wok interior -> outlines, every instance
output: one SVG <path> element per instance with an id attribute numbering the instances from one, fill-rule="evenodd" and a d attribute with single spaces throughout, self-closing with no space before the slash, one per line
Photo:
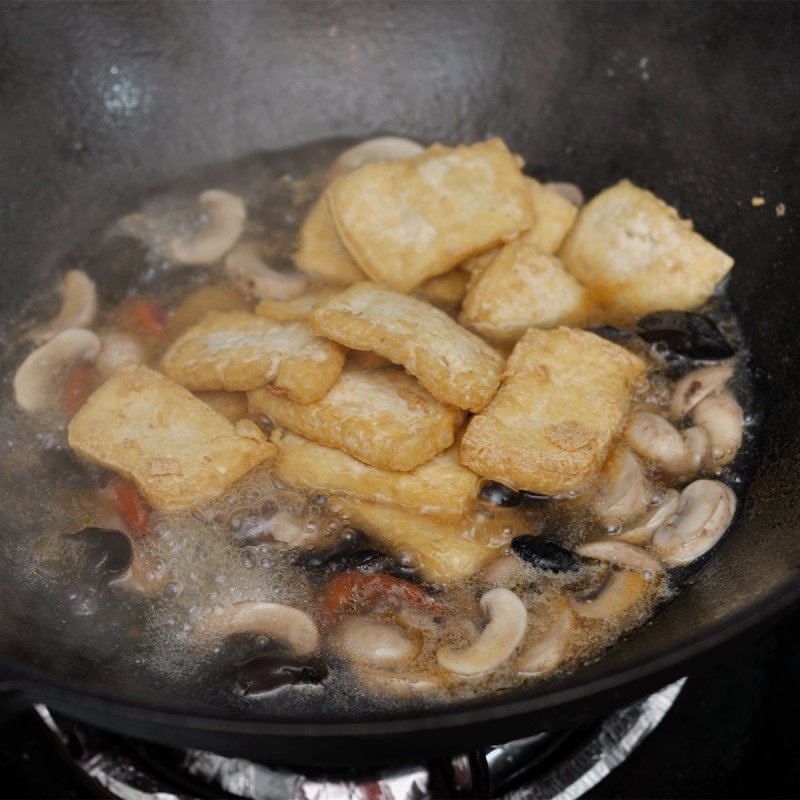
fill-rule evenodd
<path id="1" fill-rule="evenodd" d="M 538 177 L 574 181 L 590 196 L 624 176 L 651 190 L 695 220 L 700 232 L 737 259 L 729 290 L 751 348 L 765 417 L 755 473 L 739 522 L 694 585 L 628 642 L 570 678 L 533 687 L 522 695 L 471 706 L 485 717 L 502 717 L 513 704 L 527 703 L 531 726 L 556 719 L 566 700 L 587 695 L 586 711 L 617 703 L 632 680 L 640 693 L 689 668 L 681 663 L 710 644 L 759 621 L 800 596 L 800 538 L 797 534 L 798 442 L 798 377 L 794 352 L 800 331 L 794 305 L 800 286 L 795 262 L 800 236 L 792 219 L 800 194 L 796 186 L 800 93 L 794 79 L 799 43 L 790 35 L 796 10 L 788 5 L 761 14 L 756 6 L 661 6 L 482 4 L 246 4 L 7 5 L 0 9 L 0 248 L 0 314 L 13 319 L 21 298 L 70 265 L 68 257 L 121 214 L 134 209 L 147 190 L 208 163 L 321 138 L 388 132 L 451 143 L 501 135 Z M 2 565 L 2 650 L 17 677 L 36 668 L 32 686 L 67 684 L 130 704 L 223 716 L 224 711 L 153 686 L 144 672 L 107 674 L 98 652 L 86 653 L 42 597 L 32 597 L 16 576 L 13 563 Z M 749 204 L 755 194 L 767 198 L 761 209 Z M 785 202 L 788 216 L 777 217 L 774 206 Z M 237 712 L 240 718 L 262 719 L 254 712 Z"/>

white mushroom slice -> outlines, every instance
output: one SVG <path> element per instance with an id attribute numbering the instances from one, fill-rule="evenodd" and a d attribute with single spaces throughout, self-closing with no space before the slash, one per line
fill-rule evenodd
<path id="1" fill-rule="evenodd" d="M 554 619 L 544 633 L 525 649 L 514 665 L 518 673 L 528 676 L 534 676 L 546 674 L 557 668 L 563 659 L 571 640 L 574 618 L 573 613 L 567 604 L 560 604 Z"/>
<path id="2" fill-rule="evenodd" d="M 680 494 L 676 489 L 669 489 L 662 500 L 645 519 L 639 522 L 637 526 L 628 530 L 624 530 L 614 536 L 615 538 L 632 544 L 643 545 L 650 542 L 656 530 L 677 510 Z"/>
<path id="3" fill-rule="evenodd" d="M 388 670 L 359 667 L 357 672 L 362 681 L 376 691 L 399 698 L 412 698 L 427 695 L 442 688 L 444 684 L 443 677 L 434 673 L 425 671 L 411 672 L 395 672 Z"/>
<path id="4" fill-rule="evenodd" d="M 463 675 L 475 675 L 493 670 L 509 658 L 524 637 L 527 621 L 527 611 L 520 599 L 510 590 L 503 588 L 495 588 L 484 594 L 480 602 L 481 609 L 490 617 L 490 621 L 475 641 L 468 647 L 461 649 L 443 647 L 438 650 L 436 656 L 439 664 L 450 671 Z"/>
<path id="5" fill-rule="evenodd" d="M 206 616 L 200 626 L 200 632 L 209 635 L 228 635 L 248 633 L 261 635 L 277 639 L 286 645 L 292 654 L 307 655 L 316 649 L 318 642 L 318 632 L 316 626 L 309 615 L 299 609 L 283 604 L 267 602 L 249 601 L 215 609 Z"/>
<path id="6" fill-rule="evenodd" d="M 731 489 L 719 481 L 707 480 L 698 480 L 686 487 L 681 493 L 677 510 L 654 534 L 652 544 L 665 563 L 671 566 L 685 566 L 704 554 L 717 543 L 732 521 L 737 505 L 736 497 Z"/>
<path id="7" fill-rule="evenodd" d="M 61 407 L 63 399 L 63 387 L 70 371 L 80 362 L 93 362 L 101 347 L 100 339 L 93 332 L 82 329 L 68 329 L 58 334 L 43 345 L 29 354 L 17 370 L 13 383 L 16 402 L 24 410 L 33 411 Z"/>
<path id="8" fill-rule="evenodd" d="M 697 448 L 700 442 L 695 439 L 689 442 L 669 421 L 654 413 L 647 411 L 637 411 L 631 416 L 625 431 L 625 438 L 630 446 L 638 455 L 672 475 L 684 475 L 691 474 L 699 468 L 697 461 Z"/>
<path id="9" fill-rule="evenodd" d="M 411 140 L 398 137 L 378 137 L 361 143 L 341 153 L 333 163 L 329 172 L 330 176 L 334 177 L 352 172 L 368 164 L 383 161 L 394 161 L 413 157 L 423 152 L 423 146 Z"/>
<path id="10" fill-rule="evenodd" d="M 744 417 L 741 407 L 730 392 L 725 391 L 708 396 L 695 406 L 691 417 L 695 424 L 707 430 L 710 437 L 711 462 L 716 466 L 723 466 L 734 460 L 742 443 L 744 424 Z"/>
<path id="11" fill-rule="evenodd" d="M 579 208 L 584 205 L 584 196 L 582 190 L 575 184 L 567 182 L 546 182 L 545 187 L 555 192 L 567 200 L 574 205 Z"/>
<path id="12" fill-rule="evenodd" d="M 340 625 L 336 634 L 337 644 L 344 654 L 356 662 L 379 667 L 392 666 L 409 663 L 419 654 L 419 642 L 413 641 L 399 628 L 389 623 L 375 620 L 360 616 L 352 616 L 345 619 Z"/>
<path id="13" fill-rule="evenodd" d="M 590 619 L 610 619 L 622 615 L 635 605 L 644 596 L 647 586 L 647 581 L 640 572 L 627 570 L 622 571 L 612 570 L 605 582 L 597 589 L 571 597 L 569 601 L 572 608 L 579 616 Z"/>
<path id="14" fill-rule="evenodd" d="M 56 318 L 47 323 L 35 326 L 28 334 L 37 344 L 41 344 L 49 340 L 62 331 L 75 328 L 89 328 L 93 323 L 97 314 L 98 303 L 95 284 L 83 271 L 71 270 L 64 276 L 59 291 L 62 297 L 62 305 L 59 313 Z"/>
<path id="15" fill-rule="evenodd" d="M 146 360 L 146 355 L 143 346 L 133 335 L 117 331 L 110 331 L 101 334 L 101 349 L 95 361 L 95 366 L 101 378 L 108 378 L 122 367 L 132 364 L 143 364 Z"/>
<path id="16" fill-rule="evenodd" d="M 641 463 L 627 447 L 618 447 L 609 458 L 603 468 L 602 475 L 602 489 L 592 502 L 592 510 L 603 520 L 617 519 L 623 521 L 640 515 L 647 507 L 652 494 L 652 490 Z"/>
<path id="17" fill-rule="evenodd" d="M 683 431 L 682 435 L 685 443 L 687 455 L 685 466 L 684 474 L 695 474 L 700 470 L 708 458 L 712 451 L 712 444 L 711 437 L 708 430 L 704 427 L 700 426 L 694 426 Z"/>
<path id="18" fill-rule="evenodd" d="M 245 294 L 258 299 L 288 300 L 301 296 L 308 286 L 308 278 L 300 271 L 282 272 L 273 269 L 266 264 L 263 257 L 265 250 L 264 244 L 252 242 L 236 245 L 227 255 L 225 261 L 225 272 L 235 285 Z"/>
<path id="19" fill-rule="evenodd" d="M 662 565 L 656 558 L 638 546 L 622 541 L 607 539 L 583 544 L 576 548 L 575 552 L 584 557 L 608 562 L 621 567 L 637 570 L 649 575 L 654 575 L 662 571 Z"/>
<path id="20" fill-rule="evenodd" d="M 701 401 L 709 395 L 721 389 L 733 375 L 733 368 L 729 363 L 702 368 L 688 373 L 676 382 L 673 390 L 670 408 L 670 414 L 675 419 L 682 419 Z"/>
<path id="21" fill-rule="evenodd" d="M 513 555 L 506 555 L 498 558 L 492 562 L 484 571 L 483 578 L 484 582 L 491 583 L 500 583 L 512 580 L 518 576 L 523 568 L 521 561 Z"/>
<path id="22" fill-rule="evenodd" d="M 208 219 L 207 223 L 203 230 L 190 237 L 175 237 L 169 244 L 169 255 L 175 261 L 182 264 L 199 265 L 210 265 L 222 258 L 234 245 L 242 234 L 246 218 L 246 211 L 244 203 L 240 197 L 224 190 L 213 189 L 202 192 L 197 199 Z"/>

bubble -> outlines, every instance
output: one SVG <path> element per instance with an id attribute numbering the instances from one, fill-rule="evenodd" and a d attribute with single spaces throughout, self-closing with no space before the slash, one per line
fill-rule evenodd
<path id="1" fill-rule="evenodd" d="M 605 529 L 608 534 L 615 534 L 619 533 L 622 527 L 622 521 L 618 518 L 610 518 L 605 521 Z"/>

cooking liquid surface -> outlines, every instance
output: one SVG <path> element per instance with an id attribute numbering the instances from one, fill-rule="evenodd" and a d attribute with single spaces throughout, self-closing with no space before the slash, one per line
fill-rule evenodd
<path id="1" fill-rule="evenodd" d="M 510 690 L 539 680 L 517 676 L 510 660 L 486 676 L 452 678 L 448 686 L 431 694 L 381 695 L 362 684 L 344 658 L 327 645 L 333 628 L 320 613 L 318 595 L 331 576 L 298 563 L 360 535 L 326 505 L 325 498 L 283 485 L 265 465 L 254 470 L 217 501 L 189 513 L 151 515 L 151 533 L 135 541 L 144 583 L 156 588 L 147 594 L 130 591 L 130 581 L 87 575 L 67 535 L 97 522 L 110 472 L 81 462 L 66 445 L 67 417 L 56 412 L 25 414 L 14 403 L 10 378 L 31 347 L 24 334 L 34 323 L 54 317 L 59 305 L 55 276 L 5 330 L 4 379 L 0 418 L 0 487 L 4 528 L 14 534 L 4 538 L 3 598 L 11 619 L 26 620 L 17 639 L 7 645 L 13 656 L 72 678 L 122 686 L 132 681 L 161 688 L 170 694 L 228 706 L 248 706 L 273 713 L 309 715 L 428 706 Z M 102 303 L 99 328 L 126 296 L 147 295 L 172 310 L 190 291 L 225 280 L 220 268 L 175 267 L 163 255 L 165 242 L 195 221 L 195 196 L 204 189 L 217 186 L 242 196 L 249 213 L 243 240 L 266 241 L 271 266 L 290 268 L 296 230 L 325 184 L 325 169 L 346 144 L 339 139 L 280 153 L 261 154 L 205 170 L 157 193 L 130 211 L 138 213 L 112 225 L 104 238 L 64 264 L 85 270 L 97 283 Z M 241 635 L 226 638 L 198 636 L 199 621 L 215 607 L 248 600 L 274 601 L 303 608 L 319 621 L 322 657 L 330 672 L 322 685 L 299 685 L 245 697 L 235 684 L 233 664 L 255 654 L 281 652 L 274 641 Z M 498 556 L 505 554 L 510 537 L 525 534 L 542 535 L 571 547 L 609 532 L 580 500 L 525 499 L 517 507 L 501 508 L 476 498 L 466 515 L 465 536 L 494 537 Z M 626 613 L 610 621 L 576 619 L 572 643 L 560 674 L 594 658 L 644 622 L 698 570 L 696 566 L 649 579 L 647 596 Z M 437 669 L 435 651 L 443 645 L 466 646 L 485 623 L 477 602 L 492 585 L 478 575 L 448 588 L 428 587 L 448 611 L 428 624 L 428 633 L 412 634 L 422 647 L 415 669 Z M 504 586 L 517 593 L 529 610 L 529 637 L 548 626 L 553 607 L 564 595 L 600 586 L 609 566 L 585 561 L 577 572 L 549 573 L 526 566 Z M 748 420 L 743 447 L 735 463 L 716 476 L 734 489 L 741 504 L 754 420 L 744 348 L 723 294 L 703 308 L 738 348 L 732 387 Z M 666 400 L 673 378 L 698 365 L 665 363 L 653 350 L 638 348 L 651 370 L 650 400 Z M 280 526 L 303 533 L 293 545 L 271 539 Z M 398 573 L 415 580 L 413 559 L 397 565 Z M 396 613 L 398 608 L 375 606 L 369 614 L 376 619 Z M 152 346 L 150 364 L 155 364 L 171 336 Z M 669 487 L 655 472 L 652 476 L 656 497 Z M 53 638 L 48 657 L 41 653 L 40 635 Z M 404 610 L 413 623 L 413 609 Z"/>

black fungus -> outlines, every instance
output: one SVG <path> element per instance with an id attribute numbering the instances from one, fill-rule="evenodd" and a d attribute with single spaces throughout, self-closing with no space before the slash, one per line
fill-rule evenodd
<path id="1" fill-rule="evenodd" d="M 343 538 L 332 547 L 321 551 L 308 551 L 299 556 L 295 562 L 296 565 L 323 573 L 349 572 L 354 571 L 369 574 L 382 572 L 401 577 L 408 577 L 410 570 L 397 563 L 392 557 L 374 548 L 369 537 L 362 531 L 353 528 L 351 533 Z"/>
<path id="2" fill-rule="evenodd" d="M 636 332 L 628 329 L 622 329 L 607 325 L 603 325 L 585 329 L 589 332 L 614 343 L 622 345 L 630 345 L 636 342 L 639 338 Z"/>
<path id="3" fill-rule="evenodd" d="M 579 560 L 572 551 L 560 544 L 545 540 L 539 537 L 530 535 L 523 535 L 514 538 L 511 543 L 512 552 L 527 563 L 538 569 L 553 572 L 573 572 L 579 569 Z"/>
<path id="4" fill-rule="evenodd" d="M 702 315 L 688 312 L 664 311 L 649 314 L 639 320 L 640 337 L 651 345 L 655 343 L 664 357 L 684 357 L 701 361 L 717 361 L 732 357 L 736 353 L 728 340 L 711 319 Z"/>
<path id="5" fill-rule="evenodd" d="M 234 664 L 234 679 L 237 686 L 245 695 L 257 694 L 271 691 L 283 686 L 303 684 L 320 684 L 328 675 L 328 668 L 325 662 L 317 657 L 300 658 L 281 654 L 258 654 Z"/>
<path id="6" fill-rule="evenodd" d="M 488 502 L 495 506 L 506 507 L 511 507 L 519 505 L 520 501 L 520 493 L 498 482 L 492 481 L 485 481 L 482 485 L 479 491 L 479 498 Z"/>
<path id="7" fill-rule="evenodd" d="M 537 493 L 525 490 L 522 490 L 520 493 L 521 498 L 525 500 L 539 502 L 544 500 L 548 500 L 552 499 L 551 496 Z"/>
<path id="8" fill-rule="evenodd" d="M 80 565 L 81 574 L 85 576 L 109 576 L 123 572 L 131 565 L 133 558 L 133 551 L 131 542 L 127 535 L 118 530 L 88 527 L 67 536 L 68 547 L 77 548 L 76 557 Z"/>

